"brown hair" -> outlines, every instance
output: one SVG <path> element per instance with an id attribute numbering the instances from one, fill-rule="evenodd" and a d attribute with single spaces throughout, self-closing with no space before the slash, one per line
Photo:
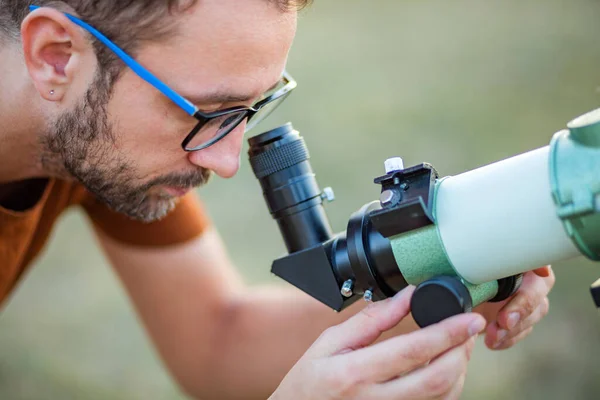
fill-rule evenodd
<path id="1" fill-rule="evenodd" d="M 64 11 L 75 11 L 82 19 L 102 32 L 126 52 L 134 53 L 136 46 L 145 41 L 154 41 L 159 40 L 173 33 L 176 21 L 171 17 L 191 7 L 200 0 L 64 0 L 60 1 L 52 0 L 0 0 L 0 41 L 4 38 L 18 40 L 21 23 L 29 11 L 29 5 L 46 6 L 51 6 Z M 123 68 L 123 63 L 107 48 L 95 40 L 95 49 L 97 54 L 100 71 L 108 73 L 105 77 L 112 82 Z M 307 6 L 313 0 L 268 0 L 280 7 L 283 11 L 291 9 L 301 9 Z"/>

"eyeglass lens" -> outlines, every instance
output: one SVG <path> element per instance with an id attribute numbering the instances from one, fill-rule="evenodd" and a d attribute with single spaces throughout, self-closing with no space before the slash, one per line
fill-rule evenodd
<path id="1" fill-rule="evenodd" d="M 224 115 L 210 120 L 206 123 L 201 128 L 187 145 L 186 147 L 191 149 L 196 148 L 205 144 L 217 137 L 219 137 L 225 134 L 239 124 L 247 116 L 248 112 L 246 110 Z"/>
<path id="2" fill-rule="evenodd" d="M 286 99 L 290 92 L 289 92 L 272 101 L 265 105 L 255 114 L 251 117 L 247 123 L 246 132 L 252 129 L 271 114 L 282 102 Z"/>
<path id="3" fill-rule="evenodd" d="M 261 107 L 254 113 L 252 111 L 242 110 L 211 119 L 203 125 L 186 146 L 186 148 L 192 150 L 203 146 L 210 142 L 218 140 L 223 136 L 227 134 L 243 121 L 249 115 L 246 127 L 246 132 L 253 128 L 272 113 L 287 97 L 290 92 L 288 92 L 278 98 L 274 99 Z"/>

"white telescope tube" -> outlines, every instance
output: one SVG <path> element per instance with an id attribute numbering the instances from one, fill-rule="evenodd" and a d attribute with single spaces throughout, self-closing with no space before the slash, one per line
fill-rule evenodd
<path id="1" fill-rule="evenodd" d="M 436 224 L 448 257 L 457 273 L 470 283 L 478 284 L 514 275 L 546 265 L 549 261 L 556 262 L 582 255 L 567 234 L 563 225 L 557 214 L 557 208 L 553 201 L 549 173 L 549 146 L 538 149 L 455 176 L 443 179 L 438 185 L 434 209 Z"/>

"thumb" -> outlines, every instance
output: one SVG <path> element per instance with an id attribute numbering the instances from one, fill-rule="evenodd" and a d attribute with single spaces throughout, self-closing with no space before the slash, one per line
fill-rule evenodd
<path id="1" fill-rule="evenodd" d="M 368 346 L 380 337 L 382 333 L 394 327 L 410 313 L 410 301 L 414 290 L 414 286 L 409 286 L 390 298 L 370 304 L 358 313 L 342 323 L 326 330 L 317 341 L 310 352 L 312 356 L 321 357 L 342 353 Z"/>

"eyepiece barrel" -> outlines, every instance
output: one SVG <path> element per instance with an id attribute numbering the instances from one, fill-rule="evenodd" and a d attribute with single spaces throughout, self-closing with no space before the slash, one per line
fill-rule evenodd
<path id="1" fill-rule="evenodd" d="M 277 222 L 289 253 L 293 253 L 313 246 L 331 239 L 333 235 L 329 222 L 322 203 L 322 194 L 309 161 L 310 156 L 304 140 L 293 127 L 291 122 L 249 139 L 250 148 L 248 152 L 252 169 L 262 188 L 264 197 L 271 214 Z"/>

